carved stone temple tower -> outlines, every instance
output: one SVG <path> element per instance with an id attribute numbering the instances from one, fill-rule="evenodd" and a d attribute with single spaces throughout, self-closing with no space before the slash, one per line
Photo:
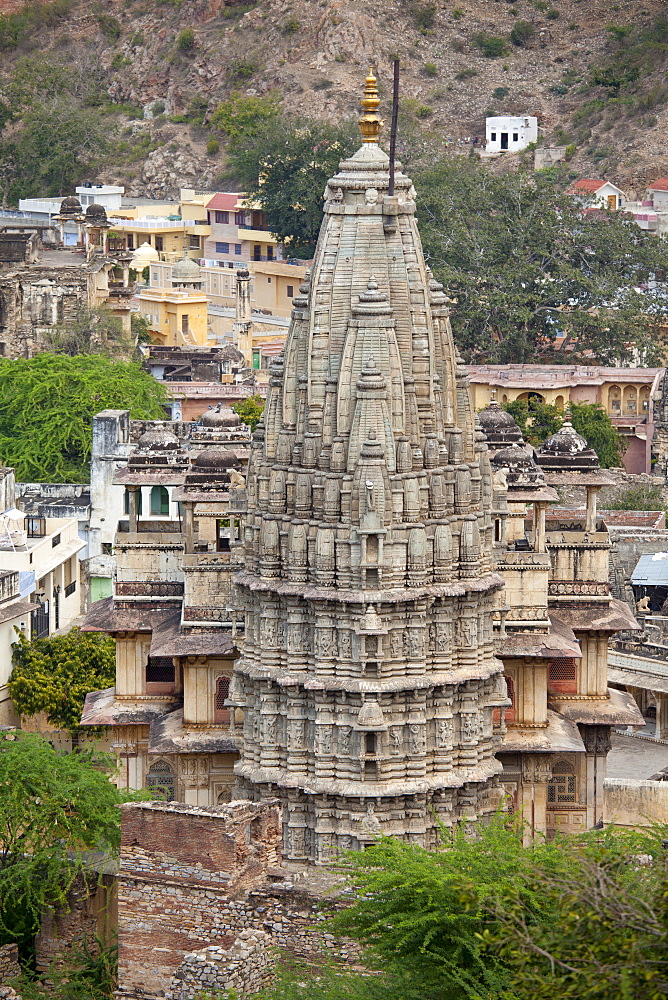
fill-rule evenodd
<path id="1" fill-rule="evenodd" d="M 444 293 L 426 268 L 415 219 L 415 191 L 409 178 L 397 171 L 394 196 L 389 196 L 389 158 L 377 144 L 380 127 L 375 77 L 368 76 L 360 128 L 365 142 L 327 185 L 323 222 L 311 274 L 295 299 L 284 359 L 274 363 L 263 423 L 257 429 L 250 460 L 243 530 L 244 570 L 235 576 L 238 603 L 246 612 L 246 633 L 228 704 L 244 708 L 244 749 L 235 769 L 237 797 L 280 797 L 284 806 L 284 855 L 288 860 L 324 863 L 340 849 L 361 847 L 382 832 L 431 847 L 438 839 L 438 822 L 472 821 L 496 807 L 499 795 L 495 751 L 506 729 L 499 708 L 508 704 L 501 665 L 493 653 L 493 615 L 501 600 L 502 579 L 493 572 L 492 481 L 484 438 L 477 430 L 465 370 L 457 364 Z"/>

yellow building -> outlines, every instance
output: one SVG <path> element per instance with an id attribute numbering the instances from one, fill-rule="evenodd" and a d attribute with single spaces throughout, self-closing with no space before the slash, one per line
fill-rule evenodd
<path id="1" fill-rule="evenodd" d="M 155 342 L 167 346 L 205 346 L 208 341 L 207 312 L 207 297 L 203 292 L 176 288 L 150 288 L 142 291 L 139 297 L 140 315 L 148 320 L 150 332 Z"/>
<path id="2" fill-rule="evenodd" d="M 599 404 L 607 412 L 618 431 L 624 436 L 627 447 L 623 458 L 626 471 L 635 474 L 649 472 L 651 467 L 651 445 L 654 429 L 653 407 L 652 400 L 657 391 L 659 378 L 663 369 L 651 368 L 618 368 L 598 366 L 509 364 L 469 366 L 469 374 L 475 410 L 481 410 L 494 398 L 502 405 L 517 400 L 528 402 L 532 398 L 565 409 L 569 403 Z"/>

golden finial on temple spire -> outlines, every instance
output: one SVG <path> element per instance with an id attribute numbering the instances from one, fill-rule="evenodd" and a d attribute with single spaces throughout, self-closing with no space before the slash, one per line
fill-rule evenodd
<path id="1" fill-rule="evenodd" d="M 376 84 L 376 78 L 373 72 L 373 67 L 370 67 L 365 83 L 364 97 L 361 102 L 363 113 L 357 121 L 363 138 L 364 143 L 378 143 L 379 135 L 384 123 L 377 113 L 380 101 Z"/>

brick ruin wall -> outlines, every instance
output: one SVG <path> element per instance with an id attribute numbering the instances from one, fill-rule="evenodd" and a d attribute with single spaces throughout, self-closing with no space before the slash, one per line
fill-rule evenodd
<path id="1" fill-rule="evenodd" d="M 172 803 L 139 803 L 123 807 L 122 841 L 118 891 L 119 935 L 119 998 L 163 996 L 168 1000 L 191 1000 L 203 991 L 234 989 L 243 996 L 256 991 L 271 980 L 278 947 L 312 962 L 324 961 L 325 955 L 350 961 L 358 953 L 352 943 L 335 941 L 323 926 L 329 912 L 345 904 L 329 893 L 333 880 L 330 874 L 320 871 L 291 875 L 280 868 L 281 812 L 278 802 L 253 803 L 242 801 L 219 807 L 201 808 Z"/>
<path id="2" fill-rule="evenodd" d="M 0 985 L 3 986 L 13 981 L 19 976 L 20 972 L 18 957 L 18 946 L 15 944 L 5 944 L 0 947 Z"/>

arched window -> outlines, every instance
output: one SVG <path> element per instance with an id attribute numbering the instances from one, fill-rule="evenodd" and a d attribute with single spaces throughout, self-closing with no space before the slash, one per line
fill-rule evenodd
<path id="1" fill-rule="evenodd" d="M 169 494 L 167 489 L 163 486 L 156 485 L 151 488 L 150 507 L 152 515 L 169 515 Z"/>
<path id="2" fill-rule="evenodd" d="M 617 385 L 611 385 L 608 391 L 608 411 L 614 414 L 618 414 L 621 409 L 621 388 Z"/>
<path id="3" fill-rule="evenodd" d="M 577 802 L 577 794 L 575 768 L 570 762 L 564 760 L 556 762 L 552 769 L 552 776 L 548 785 L 548 803 L 558 804 L 573 803 Z"/>
<path id="4" fill-rule="evenodd" d="M 633 386 L 626 386 L 623 393 L 624 413 L 635 414 L 637 411 L 637 389 Z"/>
<path id="5" fill-rule="evenodd" d="M 643 387 L 640 392 L 640 410 L 644 413 L 648 413 L 650 404 L 650 387 Z"/>
<path id="6" fill-rule="evenodd" d="M 216 679 L 214 710 L 214 723 L 221 724 L 227 724 L 230 720 L 230 712 L 229 708 L 225 706 L 225 702 L 229 695 L 230 678 L 226 676 L 221 676 Z"/>
<path id="7" fill-rule="evenodd" d="M 157 797 L 166 801 L 173 801 L 176 796 L 176 777 L 173 769 L 167 761 L 161 760 L 153 764 L 149 770 L 146 781 L 146 787 L 150 789 L 155 789 L 158 794 Z"/>

